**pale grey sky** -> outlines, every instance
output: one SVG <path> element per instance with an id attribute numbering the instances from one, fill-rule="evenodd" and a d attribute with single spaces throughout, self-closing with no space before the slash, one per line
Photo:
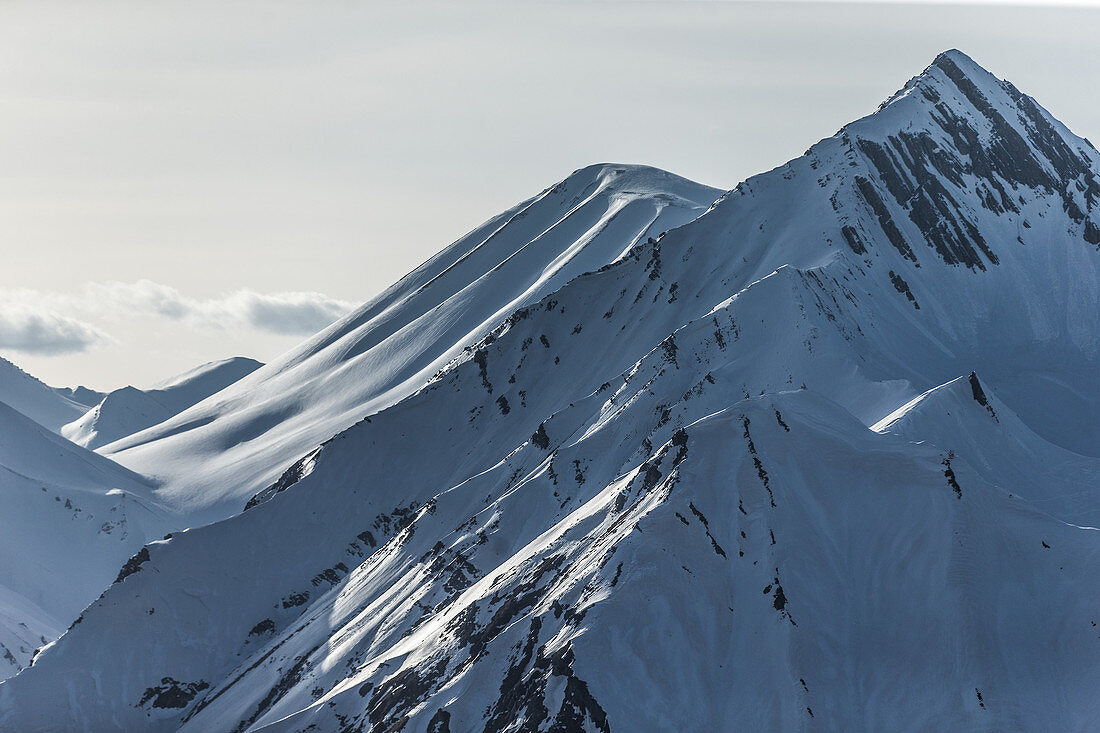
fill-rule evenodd
<path id="1" fill-rule="evenodd" d="M 262 2 L 8 2 L 0 6 L 0 353 L 51 384 L 109 388 L 150 383 L 204 361 L 238 354 L 268 360 L 343 310 L 364 301 L 476 224 L 587 164 L 602 161 L 647 163 L 720 188 L 780 164 L 853 119 L 868 113 L 945 48 L 957 47 L 1033 96 L 1079 134 L 1100 139 L 1100 8 L 1050 4 L 638 2 L 446 3 Z"/>

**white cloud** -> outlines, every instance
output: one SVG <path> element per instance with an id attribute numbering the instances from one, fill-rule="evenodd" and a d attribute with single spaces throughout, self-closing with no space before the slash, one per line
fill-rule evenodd
<path id="1" fill-rule="evenodd" d="M 106 334 L 91 324 L 48 311 L 36 311 L 17 305 L 0 303 L 0 348 L 31 354 L 46 355 L 60 355 L 81 352 L 98 343 L 110 340 Z"/>
<path id="2" fill-rule="evenodd" d="M 356 304 L 313 292 L 291 292 L 261 293 L 243 289 L 217 299 L 197 299 L 184 296 L 175 288 L 147 280 L 131 283 L 115 282 L 87 283 L 79 296 L 66 298 L 73 308 L 114 320 L 123 320 L 135 316 L 157 316 L 175 320 L 187 320 L 191 325 L 228 329 L 245 327 L 283 335 L 309 335 L 330 324 L 351 310 Z"/>
<path id="3" fill-rule="evenodd" d="M 215 310 L 222 310 L 229 319 L 249 324 L 254 328 L 280 334 L 307 335 L 322 329 L 350 311 L 355 306 L 350 303 L 330 298 L 319 293 L 307 292 L 292 292 L 265 294 L 242 290 L 215 304 Z"/>
<path id="4" fill-rule="evenodd" d="M 175 288 L 148 280 L 129 283 L 111 281 L 87 283 L 74 293 L 45 292 L 25 289 L 0 291 L 0 347 L 43 355 L 81 352 L 110 338 L 105 332 L 88 321 L 119 325 L 138 319 L 161 319 L 194 327 L 222 330 L 250 330 L 281 335 L 309 335 L 327 326 L 350 311 L 356 304 L 313 292 L 287 292 L 263 293 L 242 289 L 220 298 L 203 299 L 186 296 Z"/>
<path id="5" fill-rule="evenodd" d="M 121 320 L 135 315 L 150 316 L 160 316 L 172 319 L 183 318 L 196 309 L 198 301 L 186 298 L 175 288 L 147 280 L 140 280 L 131 284 L 115 281 L 86 283 L 80 294 L 73 296 L 57 296 L 71 307 L 115 320 Z"/>

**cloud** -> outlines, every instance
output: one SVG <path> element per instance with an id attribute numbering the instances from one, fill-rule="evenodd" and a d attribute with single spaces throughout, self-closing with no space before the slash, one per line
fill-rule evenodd
<path id="1" fill-rule="evenodd" d="M 49 311 L 34 311 L 18 305 L 0 303 L 0 348 L 40 355 L 61 355 L 81 352 L 101 342 L 110 340 L 106 334 L 90 324 Z"/>
<path id="2" fill-rule="evenodd" d="M 161 319 L 194 327 L 222 330 L 252 330 L 281 335 L 310 335 L 329 325 L 353 309 L 356 304 L 313 292 L 287 292 L 263 293 L 242 289 L 220 298 L 203 299 L 186 296 L 175 288 L 148 280 L 129 283 L 111 281 L 87 283 L 74 293 L 45 292 L 25 289 L 0 291 L 0 347 L 43 355 L 77 353 L 112 338 L 89 321 L 111 324 L 124 324 L 135 319 Z"/>
<path id="3" fill-rule="evenodd" d="M 231 318 L 248 324 L 255 328 L 279 334 L 300 335 L 309 335 L 329 325 L 355 307 L 350 303 L 330 298 L 319 293 L 307 292 L 292 292 L 264 294 L 243 290 L 232 295 L 217 305 Z"/>
<path id="4" fill-rule="evenodd" d="M 160 316 L 172 319 L 180 319 L 195 311 L 201 301 L 185 298 L 177 289 L 148 280 L 140 280 L 133 283 L 111 281 L 86 283 L 79 295 L 64 297 L 71 307 L 115 320 L 119 320 L 134 316 Z"/>
<path id="5" fill-rule="evenodd" d="M 112 320 L 123 320 L 136 316 L 153 316 L 176 320 L 186 320 L 192 325 L 225 329 L 244 327 L 284 335 L 309 335 L 330 324 L 353 309 L 356 304 L 313 292 L 289 292 L 263 293 L 242 289 L 221 298 L 199 299 L 184 296 L 176 288 L 146 280 L 131 283 L 115 282 L 88 283 L 84 286 L 81 295 L 67 299 L 71 308 Z"/>

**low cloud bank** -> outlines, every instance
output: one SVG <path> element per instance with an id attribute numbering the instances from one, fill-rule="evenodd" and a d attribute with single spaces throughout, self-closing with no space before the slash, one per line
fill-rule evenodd
<path id="1" fill-rule="evenodd" d="M 51 312 L 37 312 L 25 308 L 0 306 L 0 347 L 31 354 L 44 355 L 61 355 L 81 352 L 101 342 L 110 340 L 105 333 L 88 323 Z"/>
<path id="2" fill-rule="evenodd" d="M 314 292 L 286 292 L 264 293 L 243 289 L 220 298 L 202 299 L 186 296 L 175 288 L 148 280 L 130 283 L 116 282 L 87 283 L 76 294 L 25 290 L 0 291 L 0 348 L 40 355 L 60 355 L 81 352 L 112 339 L 96 322 L 119 324 L 137 318 L 158 318 L 195 327 L 229 330 L 253 330 L 282 335 L 309 335 L 322 329 L 352 310 L 355 304 Z"/>

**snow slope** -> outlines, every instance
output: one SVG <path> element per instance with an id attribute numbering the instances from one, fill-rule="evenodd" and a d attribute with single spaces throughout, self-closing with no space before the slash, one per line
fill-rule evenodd
<path id="1" fill-rule="evenodd" d="M 179 520 L 153 498 L 154 483 L 52 432 L 0 401 L 0 558 L 0 679 L 13 674 L 28 664 L 35 650 L 59 637 L 85 606 L 108 586 L 126 560 L 148 542 L 179 526 Z M 130 387 L 102 396 L 98 406 L 60 432 L 94 448 L 112 431 L 121 436 L 172 416 L 261 365 L 251 359 L 237 358 L 206 364 L 143 392 Z M 70 414 L 78 399 L 91 400 L 98 394 L 84 388 L 65 390 L 51 389 L 6 362 L 0 362 L 0 375 L 9 374 L 6 394 L 16 396 L 31 415 L 50 425 L 52 416 Z"/>
<path id="2" fill-rule="evenodd" d="M 1051 444 L 1034 433 L 977 375 L 972 373 L 929 390 L 874 426 L 875 431 L 892 433 L 917 442 L 927 441 L 953 456 L 960 456 L 987 481 L 996 485 L 1010 487 L 1037 508 L 1078 525 L 1100 526 L 1100 494 L 1097 483 L 1100 472 L 1100 459 L 1080 455 Z"/>
<path id="3" fill-rule="evenodd" d="M 62 427 L 61 433 L 74 442 L 88 448 L 95 449 L 121 439 L 162 422 L 221 390 L 262 366 L 260 362 L 244 357 L 233 358 L 207 363 L 143 391 L 129 386 L 110 392 L 92 409 L 76 420 Z"/>
<path id="4" fill-rule="evenodd" d="M 26 665 L 37 648 L 56 639 L 81 610 L 112 581 L 124 561 L 146 542 L 160 536 L 174 525 L 167 514 L 151 499 L 152 489 L 142 478 L 106 459 L 71 443 L 0 402 L 0 559 L 0 659 L 0 679 Z"/>
<path id="5" fill-rule="evenodd" d="M 84 414 L 91 406 L 87 403 L 99 394 L 82 387 L 72 390 L 64 388 L 51 388 L 0 356 L 0 400 L 52 431 L 58 432 L 62 426 Z"/>
<path id="6" fill-rule="evenodd" d="M 786 165 L 748 180 L 709 206 L 683 207 L 684 220 L 659 237 L 629 226 L 626 237 L 591 240 L 572 256 L 593 256 L 566 272 L 526 234 L 517 250 L 485 235 L 554 193 L 521 205 L 434 259 L 352 317 L 175 419 L 111 447 L 121 460 L 167 478 L 160 495 L 197 516 L 225 512 L 246 488 L 258 488 L 241 514 L 148 545 L 70 631 L 0 689 L 0 727 L 23 731 L 125 729 L 219 731 L 1089 730 L 1100 713 L 1100 595 L 1096 517 L 1100 261 L 1100 155 L 1012 87 L 951 50 L 872 114 L 847 126 Z M 614 166 L 582 170 L 561 185 L 569 201 L 587 175 L 598 194 Z M 645 169 L 623 168 L 649 181 L 648 206 L 681 180 Z"/>

